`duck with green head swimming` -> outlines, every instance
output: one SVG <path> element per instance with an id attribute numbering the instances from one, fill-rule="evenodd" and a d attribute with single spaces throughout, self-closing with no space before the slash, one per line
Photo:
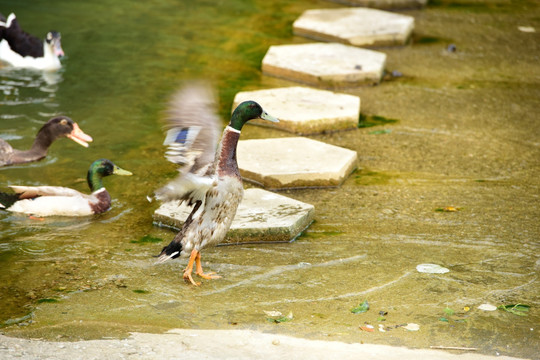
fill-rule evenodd
<path id="1" fill-rule="evenodd" d="M 102 181 L 104 177 L 111 175 L 116 175 L 129 176 L 133 173 L 120 168 L 109 160 L 105 159 L 100 159 L 93 162 L 90 167 L 87 174 L 87 181 L 92 193 L 90 194 L 85 194 L 71 188 L 56 186 L 9 186 L 16 193 L 12 194 L 0 193 L 0 206 L 11 212 L 23 213 L 38 216 L 52 216 L 56 215 L 65 216 L 83 216 L 97 214 L 107 211 L 110 207 L 111 203 L 111 198 Z"/>

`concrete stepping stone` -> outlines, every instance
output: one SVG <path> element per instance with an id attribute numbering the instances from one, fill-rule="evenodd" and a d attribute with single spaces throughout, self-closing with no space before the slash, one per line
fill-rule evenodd
<path id="1" fill-rule="evenodd" d="M 385 46 L 404 45 L 409 38 L 414 27 L 414 17 L 379 10 L 364 8 L 339 8 L 337 9 L 314 9 L 305 11 L 293 24 L 293 30 L 294 34 L 322 41 L 337 42 L 358 46 Z"/>
<path id="2" fill-rule="evenodd" d="M 262 72 L 265 74 L 312 85 L 329 88 L 335 88 L 354 87 L 365 84 L 378 84 L 382 77 L 386 59 L 386 54 L 375 51 L 337 43 L 308 43 L 302 44 L 271 46 L 264 57 L 262 63 Z"/>
<path id="3" fill-rule="evenodd" d="M 293 240 L 312 223 L 314 215 L 314 206 L 262 189 L 251 188 L 245 190 L 244 197 L 239 206 L 235 217 L 225 239 L 224 243 L 242 243 L 266 241 L 271 242 L 280 242 Z M 155 225 L 180 229 L 185 220 L 189 215 L 192 209 L 184 204 L 178 206 L 177 200 L 162 204 L 154 213 L 153 217 Z"/>
<path id="4" fill-rule="evenodd" d="M 427 4 L 428 0 L 330 0 L 330 1 L 347 5 L 352 6 L 366 7 L 384 9 L 394 9 L 415 8 L 419 8 L 423 7 Z"/>
<path id="5" fill-rule="evenodd" d="M 243 101 L 252 100 L 262 104 L 263 108 L 281 121 L 277 123 L 259 120 L 253 120 L 248 123 L 264 126 L 269 126 L 299 134 L 309 134 L 357 128 L 360 114 L 360 98 L 356 96 L 311 88 L 305 87 L 287 87 L 253 91 L 240 92 L 236 94 L 233 103 L 233 110 Z"/>
<path id="6" fill-rule="evenodd" d="M 266 188 L 274 189 L 291 188 L 339 186 L 357 166 L 357 152 L 303 137 L 244 140 L 238 141 L 237 157 L 241 175 L 248 181 L 256 183 Z"/>

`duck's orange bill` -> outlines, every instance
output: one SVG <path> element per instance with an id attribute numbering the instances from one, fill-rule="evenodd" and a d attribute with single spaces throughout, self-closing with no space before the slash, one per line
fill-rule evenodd
<path id="1" fill-rule="evenodd" d="M 71 133 L 67 135 L 67 137 L 85 147 L 89 146 L 88 142 L 92 142 L 93 141 L 92 137 L 84 133 L 80 128 L 77 123 L 73 123 L 73 129 Z"/>

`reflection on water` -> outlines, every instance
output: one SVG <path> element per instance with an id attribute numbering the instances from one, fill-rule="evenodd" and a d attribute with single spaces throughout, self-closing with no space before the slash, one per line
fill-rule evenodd
<path id="1" fill-rule="evenodd" d="M 223 119 L 228 115 L 236 91 L 296 85 L 260 75 L 260 62 L 269 45 L 305 41 L 291 35 L 291 24 L 304 9 L 341 6 L 324 1 L 188 1 L 133 2 L 129 1 L 57 2 L 53 10 L 46 1 L 20 0 L 13 5 L 18 17 L 42 29 L 60 18 L 64 49 L 70 56 L 52 81 L 40 73 L 0 68 L 0 135 L 18 148 L 28 148 L 41 124 L 57 113 L 68 115 L 95 139 L 87 150 L 65 139 L 55 142 L 43 162 L 0 169 L 0 192 L 10 184 L 67 186 L 88 193 L 85 177 L 90 162 L 106 157 L 135 174 L 130 178 L 103 179 L 113 199 L 111 210 L 92 217 L 35 219 L 0 211 L 0 322 L 7 333 L 46 338 L 66 337 L 72 339 L 123 335 L 136 330 L 156 331 L 176 327 L 211 328 L 247 328 L 314 338 L 423 347 L 439 345 L 478 347 L 481 352 L 529 356 L 538 342 L 538 311 L 523 318 L 501 311 L 488 314 L 475 309 L 480 303 L 526 303 L 539 308 L 538 158 L 537 112 L 539 105 L 538 62 L 533 51 L 537 45 L 531 34 L 516 34 L 515 18 L 537 25 L 531 1 L 523 1 L 523 9 L 501 3 L 500 8 L 479 5 L 447 8 L 444 2 L 427 9 L 407 12 L 418 19 L 417 31 L 425 36 L 449 38 L 458 44 L 458 56 L 440 56 L 446 47 L 442 41 L 383 50 L 388 54 L 388 69 L 398 69 L 406 76 L 379 86 L 346 91 L 362 97 L 362 112 L 400 121 L 378 126 L 394 130 L 383 135 L 370 134 L 370 129 L 313 136 L 318 140 L 358 151 L 361 168 L 339 188 L 287 191 L 283 194 L 316 206 L 316 222 L 294 243 L 218 247 L 204 250 L 204 267 L 223 275 L 222 280 L 204 281 L 200 288 L 187 287 L 181 280 L 182 260 L 154 266 L 154 257 L 175 234 L 152 226 L 152 211 L 160 204 L 148 203 L 145 198 L 177 172 L 163 157 L 161 119 L 168 96 L 182 79 L 203 76 L 218 84 Z M 380 311 L 387 311 L 385 326 L 414 322 L 422 327 L 418 333 L 397 329 L 387 332 L 362 333 L 358 326 L 368 322 L 377 327 Z M 289 136 L 276 130 L 246 126 L 242 139 Z M 452 270 L 447 275 L 419 274 L 414 268 L 421 263 L 437 263 Z M 267 322 L 264 310 L 295 314 L 292 321 L 281 324 Z M 367 298 L 373 310 L 360 316 L 349 311 Z M 441 322 L 446 306 L 466 315 Z M 447 205 L 461 208 L 457 212 L 436 212 Z M 162 242 L 139 241 L 146 235 Z M 519 71 L 509 65 L 510 59 L 520 64 Z"/>

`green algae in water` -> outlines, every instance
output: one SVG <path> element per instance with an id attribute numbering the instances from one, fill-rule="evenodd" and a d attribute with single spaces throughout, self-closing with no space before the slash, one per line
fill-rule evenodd
<path id="1" fill-rule="evenodd" d="M 58 299 L 52 298 L 44 298 L 37 300 L 37 302 L 38 304 L 43 303 L 58 303 L 59 301 Z"/>
<path id="2" fill-rule="evenodd" d="M 390 119 L 382 116 L 376 115 L 368 115 L 360 114 L 360 116 L 358 124 L 358 128 L 364 128 L 382 125 L 389 124 L 393 124 L 398 122 L 400 120 L 394 119 Z"/>
<path id="3" fill-rule="evenodd" d="M 355 181 L 357 185 L 362 185 L 366 186 L 371 185 L 384 185 L 388 184 L 391 179 L 395 177 L 381 172 L 367 171 L 362 171 L 355 177 Z"/>
<path id="4" fill-rule="evenodd" d="M 413 38 L 413 42 L 416 44 L 429 44 L 440 43 L 444 41 L 440 38 L 429 36 L 419 36 Z"/>
<path id="5" fill-rule="evenodd" d="M 131 290 L 135 293 L 140 294 L 148 294 L 151 292 L 147 290 L 137 289 L 133 289 L 135 290 Z"/>

